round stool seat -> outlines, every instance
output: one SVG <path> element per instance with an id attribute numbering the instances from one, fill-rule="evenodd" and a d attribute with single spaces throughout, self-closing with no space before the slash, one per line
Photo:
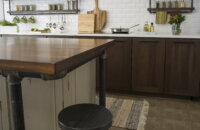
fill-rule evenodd
<path id="1" fill-rule="evenodd" d="M 111 112 L 107 109 L 105 107 L 94 104 L 77 104 L 79 105 L 74 105 L 66 108 L 62 110 L 59 114 L 58 119 L 60 128 L 63 130 L 107 130 L 111 127 L 112 123 L 112 116 Z"/>

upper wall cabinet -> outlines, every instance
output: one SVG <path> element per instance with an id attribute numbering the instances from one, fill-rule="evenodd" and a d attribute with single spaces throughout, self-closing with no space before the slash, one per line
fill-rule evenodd
<path id="1" fill-rule="evenodd" d="M 197 40 L 177 39 L 171 39 L 166 41 L 166 56 L 165 77 L 166 93 L 169 94 L 187 96 L 199 96 L 199 91 L 200 79 L 199 74 L 200 76 L 200 57 L 199 59 L 200 53 L 200 44 Z"/>

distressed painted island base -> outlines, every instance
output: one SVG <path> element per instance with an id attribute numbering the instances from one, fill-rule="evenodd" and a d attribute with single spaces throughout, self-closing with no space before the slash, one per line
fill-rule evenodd
<path id="1" fill-rule="evenodd" d="M 41 79 L 28 78 L 24 78 L 22 81 L 23 105 L 24 105 L 25 127 L 26 130 L 60 130 L 57 124 L 57 116 L 60 111 L 65 107 L 69 106 L 73 104 L 84 103 L 95 103 L 96 91 L 96 60 L 92 60 L 86 64 L 67 74 L 67 76 L 62 79 L 58 80 L 49 81 L 45 81 Z M 12 130 L 12 118 L 10 102 L 9 97 L 9 92 L 6 80 L 6 78 L 0 76 L 0 130 Z"/>

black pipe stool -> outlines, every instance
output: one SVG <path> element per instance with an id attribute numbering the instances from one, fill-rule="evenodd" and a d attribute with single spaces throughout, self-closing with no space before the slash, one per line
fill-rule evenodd
<path id="1" fill-rule="evenodd" d="M 105 107 L 94 104 L 80 104 L 76 105 L 70 106 L 62 110 L 59 114 L 58 119 L 59 125 L 62 130 L 107 130 L 111 127 L 112 123 L 112 116 L 111 112 L 107 109 Z"/>

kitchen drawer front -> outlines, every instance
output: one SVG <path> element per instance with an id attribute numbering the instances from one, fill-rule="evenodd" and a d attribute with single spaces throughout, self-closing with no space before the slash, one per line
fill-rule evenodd
<path id="1" fill-rule="evenodd" d="M 196 40 L 176 39 L 168 39 L 166 42 L 166 65 L 165 69 L 166 73 L 165 78 L 165 90 L 167 94 L 179 95 L 184 96 L 199 96 L 199 91 L 200 79 L 199 75 L 200 73 L 200 41 Z"/>
<path id="2" fill-rule="evenodd" d="M 163 93 L 164 87 L 164 75 L 165 55 L 165 41 L 164 39 L 146 38 L 134 38 L 133 41 L 132 61 L 132 87 L 133 91 L 142 92 L 159 93 Z"/>

